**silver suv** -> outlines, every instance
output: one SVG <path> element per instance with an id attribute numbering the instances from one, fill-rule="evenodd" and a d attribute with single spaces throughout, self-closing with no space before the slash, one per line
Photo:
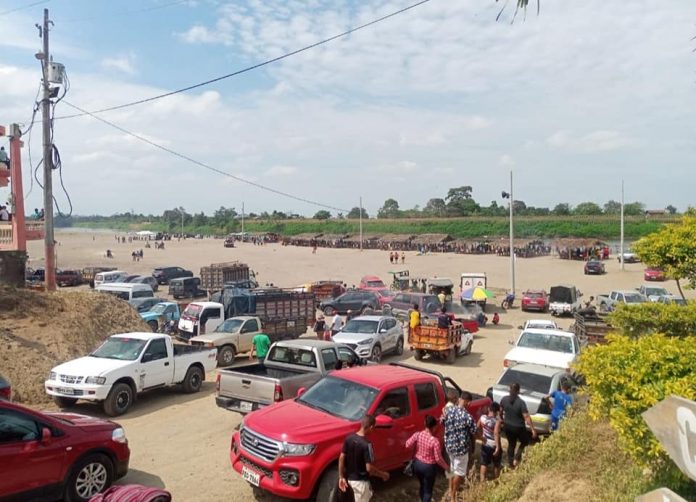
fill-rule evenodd
<path id="1" fill-rule="evenodd" d="M 334 342 L 349 346 L 362 358 L 370 359 L 376 362 L 380 362 L 383 354 L 388 353 L 402 354 L 404 347 L 404 334 L 403 325 L 398 320 L 391 316 L 374 316 L 368 315 L 354 318 L 348 321 L 342 330 L 333 337 Z"/>

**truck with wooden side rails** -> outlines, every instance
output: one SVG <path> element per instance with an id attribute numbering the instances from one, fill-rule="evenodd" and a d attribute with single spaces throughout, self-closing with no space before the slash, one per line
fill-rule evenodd
<path id="1" fill-rule="evenodd" d="M 244 287 L 253 288 L 257 286 L 254 273 L 247 264 L 236 261 L 234 262 L 215 263 L 208 266 L 201 267 L 200 272 L 200 287 L 210 292 L 222 290 L 227 285 L 243 285 Z"/>

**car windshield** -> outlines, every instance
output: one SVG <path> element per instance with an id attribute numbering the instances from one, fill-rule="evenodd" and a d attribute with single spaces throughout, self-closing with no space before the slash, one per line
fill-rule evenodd
<path id="1" fill-rule="evenodd" d="M 201 305 L 191 304 L 186 307 L 186 308 L 183 313 L 183 316 L 194 318 L 198 318 L 203 308 Z"/>
<path id="2" fill-rule="evenodd" d="M 314 353 L 310 350 L 304 349 L 297 347 L 278 345 L 276 345 L 271 348 L 269 355 L 267 357 L 267 361 L 311 367 L 318 367 Z"/>
<path id="3" fill-rule="evenodd" d="M 120 291 L 104 290 L 100 291 L 100 292 L 109 294 L 123 300 L 129 300 L 130 298 L 129 293 L 126 291 Z"/>
<path id="4" fill-rule="evenodd" d="M 376 389 L 335 377 L 328 376 L 318 382 L 298 398 L 297 402 L 312 408 L 318 409 L 335 416 L 351 421 L 359 420 L 371 406 L 378 393 Z"/>
<path id="5" fill-rule="evenodd" d="M 542 322 L 527 322 L 526 327 L 526 328 L 531 329 L 557 329 L 557 327 L 554 323 L 550 322 L 546 323 Z"/>
<path id="6" fill-rule="evenodd" d="M 543 298 L 543 294 L 538 292 L 528 292 L 523 295 L 527 298 L 534 299 L 539 298 Z"/>
<path id="7" fill-rule="evenodd" d="M 522 392 L 527 391 L 531 391 L 545 394 L 549 394 L 551 389 L 550 389 L 552 377 L 551 376 L 541 375 L 515 370 L 514 368 L 510 368 L 502 375 L 498 383 L 500 385 L 508 386 L 513 383 L 518 382 Z"/>
<path id="8" fill-rule="evenodd" d="M 384 289 L 382 290 L 378 290 L 377 293 L 382 297 L 387 298 L 395 295 L 394 294 L 391 290 Z"/>
<path id="9" fill-rule="evenodd" d="M 93 352 L 90 356 L 94 357 L 121 360 L 136 360 L 148 341 L 139 339 L 118 337 L 111 337 L 104 342 L 100 347 Z"/>
<path id="10" fill-rule="evenodd" d="M 232 318 L 225 321 L 215 329 L 215 332 L 232 333 L 238 332 L 240 328 L 244 321 L 239 319 L 234 319 Z"/>
<path id="11" fill-rule="evenodd" d="M 369 334 L 373 334 L 377 332 L 378 323 L 377 321 L 367 320 L 353 319 L 348 322 L 342 331 L 348 333 Z"/>
<path id="12" fill-rule="evenodd" d="M 380 287 L 384 287 L 386 285 L 380 280 L 368 280 L 366 283 L 367 287 L 374 288 Z"/>
<path id="13" fill-rule="evenodd" d="M 626 303 L 628 304 L 639 303 L 643 303 L 644 299 L 642 295 L 636 293 L 634 294 L 624 294 L 624 298 Z"/>
<path id="14" fill-rule="evenodd" d="M 645 295 L 650 296 L 662 296 L 667 295 L 669 294 L 666 289 L 658 287 L 647 287 L 649 288 L 645 288 Z"/>
<path id="15" fill-rule="evenodd" d="M 555 334 L 524 332 L 519 339 L 517 346 L 519 347 L 546 350 L 565 353 L 574 353 L 572 340 L 569 336 L 555 335 Z"/>

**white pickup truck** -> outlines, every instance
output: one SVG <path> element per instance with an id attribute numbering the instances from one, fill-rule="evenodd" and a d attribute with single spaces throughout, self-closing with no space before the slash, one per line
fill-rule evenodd
<path id="1" fill-rule="evenodd" d="M 52 369 L 45 383 L 45 390 L 61 408 L 67 408 L 75 404 L 78 399 L 103 403 L 104 412 L 110 416 L 122 415 L 131 407 L 137 394 L 151 389 L 181 384 L 183 392 L 192 393 L 200 390 L 206 374 L 216 367 L 216 349 L 175 344 L 170 336 L 153 333 L 125 333 L 111 336 L 90 355 L 64 363 Z"/>
<path id="2" fill-rule="evenodd" d="M 648 302 L 648 298 L 636 290 L 615 290 L 606 295 L 598 295 L 596 299 L 597 302 L 601 311 L 611 311 L 615 309 L 617 305 L 625 304 L 628 305 L 633 305 Z"/>
<path id="3" fill-rule="evenodd" d="M 503 364 L 505 368 L 521 363 L 538 364 L 555 368 L 568 369 L 577 358 L 580 352 L 580 345 L 578 339 L 574 333 L 553 329 L 544 328 L 540 329 L 529 329 L 523 330 L 512 348 L 506 355 Z"/>

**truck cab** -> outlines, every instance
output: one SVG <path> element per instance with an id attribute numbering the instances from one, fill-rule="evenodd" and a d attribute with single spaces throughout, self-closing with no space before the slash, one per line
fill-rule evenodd
<path id="1" fill-rule="evenodd" d="M 193 337 L 213 331 L 224 321 L 224 309 L 222 303 L 212 302 L 193 302 L 189 304 L 181 315 L 178 326 L 178 337 L 187 341 Z"/>
<path id="2" fill-rule="evenodd" d="M 253 337 L 261 332 L 263 326 L 260 319 L 254 316 L 236 316 L 228 319 L 221 323 L 213 331 L 206 334 L 197 336 L 190 339 L 191 345 L 201 345 L 218 348 L 218 366 L 229 366 L 233 364 L 237 354 L 251 351 Z"/>

